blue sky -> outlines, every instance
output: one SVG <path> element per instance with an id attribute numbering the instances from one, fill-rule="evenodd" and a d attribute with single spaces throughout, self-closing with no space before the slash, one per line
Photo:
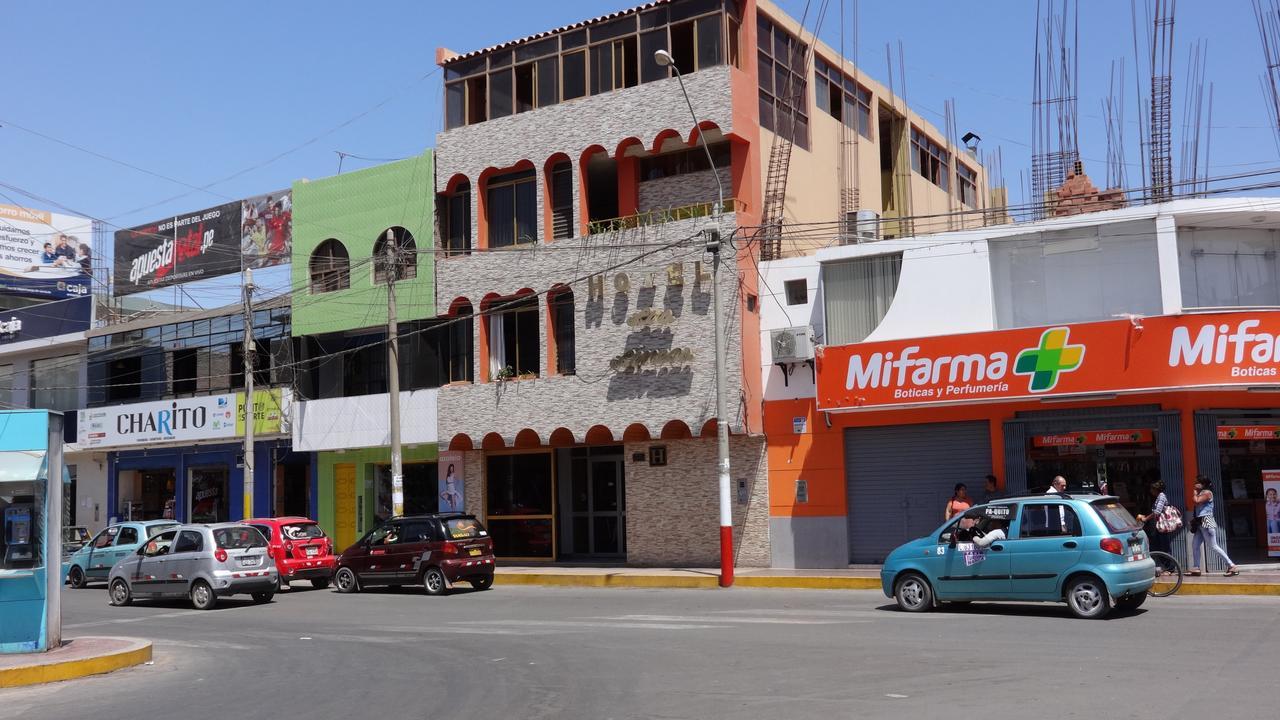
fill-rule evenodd
<path id="1" fill-rule="evenodd" d="M 237 0 L 203 4 L 155 1 L 110 3 L 66 1 L 5 3 L 6 43 L 0 121 L 0 180 L 90 216 L 127 226 L 288 186 L 295 179 L 331 176 L 337 169 L 336 150 L 377 160 L 407 157 L 431 146 L 440 126 L 441 78 L 433 63 L 437 45 L 463 52 L 626 7 L 628 2 L 473 0 L 469 2 L 249 2 Z M 943 101 L 955 98 L 958 132 L 977 131 L 986 150 L 1003 145 L 1006 179 L 1016 200 L 1019 172 L 1029 166 L 1035 3 L 1030 0 L 990 0 L 966 3 L 935 0 L 861 1 L 858 56 L 865 71 L 880 81 L 885 77 L 885 44 L 902 41 L 906 52 L 908 101 L 941 128 Z M 1275 167 L 1279 160 L 1257 80 L 1264 67 L 1250 2 L 1184 2 L 1177 6 L 1175 68 L 1182 71 L 1191 41 L 1208 41 L 1208 80 L 1215 82 L 1212 176 Z M 1106 152 L 1101 100 L 1107 95 L 1111 61 L 1124 57 L 1130 73 L 1125 84 L 1131 185 L 1140 177 L 1129 4 L 1120 0 L 1081 1 L 1079 104 L 1081 147 L 1089 174 L 1102 182 Z M 204 193 L 20 131 L 16 124 L 197 187 L 232 176 Z M 236 291 L 223 284 L 202 289 L 205 305 L 233 301 Z M 839 0 L 832 0 L 821 35 L 837 46 Z M 1176 129 L 1182 117 L 1185 76 L 1175 78 L 1174 119 Z M 846 0 L 846 46 L 852 48 L 852 0 Z M 281 288 L 288 281 L 279 271 L 259 282 Z M 0 188 L 8 197 L 38 207 L 53 207 Z M 798 17 L 804 0 L 782 0 L 781 5 Z M 374 163 L 348 157 L 344 170 Z"/>

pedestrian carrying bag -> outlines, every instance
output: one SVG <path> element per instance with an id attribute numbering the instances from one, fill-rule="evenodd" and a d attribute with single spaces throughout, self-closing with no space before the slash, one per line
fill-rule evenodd
<path id="1" fill-rule="evenodd" d="M 1159 533 L 1171 533 L 1176 531 L 1182 527 L 1183 523 L 1181 512 L 1175 507 L 1171 505 L 1167 505 L 1156 520 L 1156 528 Z"/>

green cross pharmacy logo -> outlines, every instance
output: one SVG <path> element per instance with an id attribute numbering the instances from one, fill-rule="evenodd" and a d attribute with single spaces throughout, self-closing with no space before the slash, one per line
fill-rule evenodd
<path id="1" fill-rule="evenodd" d="M 1022 349 L 1017 356 L 1014 368 L 1014 374 L 1031 375 L 1029 388 L 1031 392 L 1047 392 L 1055 387 L 1061 374 L 1075 370 L 1082 365 L 1085 352 L 1085 345 L 1069 345 L 1069 329 L 1065 327 L 1049 328 L 1043 332 L 1038 347 Z"/>

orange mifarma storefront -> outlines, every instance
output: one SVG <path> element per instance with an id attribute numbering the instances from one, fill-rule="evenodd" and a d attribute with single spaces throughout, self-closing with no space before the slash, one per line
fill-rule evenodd
<path id="1" fill-rule="evenodd" d="M 1273 552 L 1280 554 L 1277 519 L 1268 516 L 1267 490 L 1280 482 L 1280 311 L 1163 316 L 825 347 L 816 353 L 816 399 L 772 400 L 765 405 L 773 515 L 778 518 L 845 520 L 844 546 L 832 532 L 820 540 L 822 548 L 794 548 L 797 566 L 879 563 L 898 544 L 936 529 L 958 482 L 977 503 L 985 500 L 984 477 L 998 477 L 998 494 L 1045 488 L 1056 474 L 1065 476 L 1072 490 L 1107 489 L 1136 513 L 1150 509 L 1149 484 L 1163 479 L 1170 501 L 1185 509 L 1196 474 L 1205 474 L 1214 484 L 1217 521 L 1237 564 L 1267 558 L 1269 528 Z M 1186 560 L 1188 541 L 1182 532 L 1174 541 L 1174 551 Z M 1205 568 L 1219 569 L 1212 557 Z"/>

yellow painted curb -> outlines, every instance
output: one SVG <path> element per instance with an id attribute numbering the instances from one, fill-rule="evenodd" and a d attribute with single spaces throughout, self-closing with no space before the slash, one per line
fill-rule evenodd
<path id="1" fill-rule="evenodd" d="M 761 576 L 745 575 L 735 577 L 735 585 L 744 587 L 788 589 L 827 589 L 850 590 L 880 590 L 882 586 L 879 578 L 863 577 L 817 576 Z"/>
<path id="2" fill-rule="evenodd" d="M 614 587 L 683 589 L 692 588 L 714 588 L 719 584 L 716 575 L 656 575 L 615 573 L 593 574 L 551 573 L 499 573 L 495 575 L 495 584 L 534 586 L 569 587 Z M 740 575 L 735 578 L 735 587 L 783 589 L 866 590 L 881 590 L 881 580 L 877 577 Z M 1280 596 L 1280 583 L 1184 583 L 1176 594 L 1205 596 L 1226 595 Z"/>
<path id="3" fill-rule="evenodd" d="M 1184 582 L 1175 595 L 1198 595 L 1203 596 L 1224 595 L 1280 596 L 1280 584 L 1270 583 L 1188 583 Z"/>
<path id="4" fill-rule="evenodd" d="M 51 663 L 29 665 L 0 669 L 0 688 L 18 687 L 62 681 L 106 673 L 144 663 L 152 660 L 152 643 L 146 642 L 140 647 L 132 647 L 103 655 Z"/>
<path id="5" fill-rule="evenodd" d="M 534 573 L 496 573 L 495 584 L 552 586 L 561 587 L 622 587 L 645 588 L 709 588 L 718 586 L 717 576 L 679 576 L 657 575 Z"/>

